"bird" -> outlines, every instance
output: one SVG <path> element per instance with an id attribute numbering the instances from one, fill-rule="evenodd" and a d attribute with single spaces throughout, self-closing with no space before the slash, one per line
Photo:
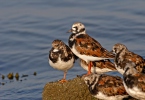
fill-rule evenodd
<path id="1" fill-rule="evenodd" d="M 145 100 L 145 75 L 144 73 L 140 73 L 136 68 L 136 64 L 133 62 L 130 62 L 126 63 L 125 67 L 125 71 L 123 75 L 123 83 L 126 90 L 129 95 L 139 100 Z"/>
<path id="2" fill-rule="evenodd" d="M 117 71 L 115 67 L 114 63 L 113 63 L 109 60 L 102 60 L 100 61 L 93 61 L 92 64 L 93 69 L 92 67 L 91 69 L 91 73 L 96 73 L 101 74 L 112 71 Z M 88 71 L 88 66 L 87 62 L 81 59 L 80 58 L 80 63 L 81 67 L 87 71 Z"/>
<path id="3" fill-rule="evenodd" d="M 93 97 L 103 100 L 101 99 L 106 100 L 122 100 L 126 98 L 129 98 L 130 97 L 128 93 L 126 91 L 124 87 L 122 78 L 118 76 L 113 76 L 105 74 L 90 74 L 84 77 L 84 81 L 86 84 L 92 96 L 95 96 Z"/>
<path id="4" fill-rule="evenodd" d="M 115 57 L 114 62 L 115 66 L 119 73 L 121 73 L 123 75 L 125 70 L 124 69 L 124 68 L 126 64 L 126 63 L 131 62 L 133 62 L 137 65 L 135 66 L 138 71 L 142 73 L 145 73 L 145 62 L 144 58 L 137 54 L 128 50 L 128 49 L 124 44 L 118 43 L 114 45 L 112 49 L 112 52 L 115 53 Z"/>
<path id="5" fill-rule="evenodd" d="M 66 77 L 67 71 L 73 67 L 75 60 L 74 54 L 73 53 L 67 45 L 62 41 L 58 39 L 55 39 L 52 43 L 52 47 L 49 52 L 49 56 L 48 58 L 50 66 L 51 66 L 55 69 L 60 70 L 64 72 L 64 76 L 63 79 L 59 80 L 61 81 L 58 81 L 62 83 L 67 82 Z"/>
<path id="6" fill-rule="evenodd" d="M 82 59 L 87 62 L 88 66 L 88 71 L 86 75 L 92 74 L 91 73 L 92 61 L 97 61 L 109 59 L 113 59 L 115 57 L 114 54 L 108 51 L 104 48 L 103 48 L 99 42 L 90 36 L 86 33 L 86 29 L 84 24 L 80 22 L 77 22 L 73 24 L 71 29 L 67 32 L 72 33 L 69 38 L 68 41 L 69 46 L 73 53 L 81 59 Z"/>

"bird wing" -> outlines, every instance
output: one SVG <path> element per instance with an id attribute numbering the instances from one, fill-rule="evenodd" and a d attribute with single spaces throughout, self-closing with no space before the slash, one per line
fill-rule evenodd
<path id="1" fill-rule="evenodd" d="M 135 81 L 136 84 L 135 84 L 140 90 L 141 88 L 141 91 L 145 92 L 145 74 L 139 73 L 138 73 L 133 77 L 135 77 L 136 81 L 135 79 L 136 83 Z"/>
<path id="2" fill-rule="evenodd" d="M 145 71 L 145 63 L 144 59 L 140 56 L 132 52 L 128 52 L 127 54 L 126 52 L 125 59 L 126 61 L 130 61 L 135 63 L 137 65 L 135 66 L 136 68 L 139 72 L 143 72 L 144 69 Z"/>
<path id="3" fill-rule="evenodd" d="M 100 91 L 101 91 L 105 94 L 109 96 L 122 95 L 128 95 L 123 85 L 122 80 L 120 77 L 116 76 L 111 76 L 107 75 L 104 77 L 105 76 L 101 77 L 101 78 L 99 82 L 98 83 L 98 88 L 97 86 L 99 92 Z"/>
<path id="4" fill-rule="evenodd" d="M 80 34 L 82 35 L 78 35 L 76 38 L 75 43 L 76 41 L 75 46 L 77 47 L 75 47 L 80 54 L 91 55 L 89 56 L 99 57 L 110 58 L 114 58 L 114 55 L 115 54 L 111 53 L 101 46 L 101 44 L 97 41 L 89 36 L 90 35 L 84 34 Z"/>

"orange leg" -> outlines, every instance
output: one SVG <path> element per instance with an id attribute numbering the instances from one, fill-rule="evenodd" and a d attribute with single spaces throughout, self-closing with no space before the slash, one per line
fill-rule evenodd
<path id="1" fill-rule="evenodd" d="M 89 62 L 88 69 L 88 71 L 86 75 L 92 74 L 91 73 L 91 68 L 93 64 L 91 63 L 93 62 Z"/>
<path id="2" fill-rule="evenodd" d="M 62 79 L 58 82 L 62 83 L 67 82 L 66 77 L 67 71 L 64 71 L 64 75 L 63 79 Z"/>

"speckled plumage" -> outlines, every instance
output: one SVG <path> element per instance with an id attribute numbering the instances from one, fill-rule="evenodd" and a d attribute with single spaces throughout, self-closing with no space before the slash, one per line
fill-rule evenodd
<path id="1" fill-rule="evenodd" d="M 141 73 L 137 70 L 136 71 L 135 63 L 131 62 L 130 62 L 126 64 L 125 67 L 125 73 L 123 75 L 123 81 L 124 81 L 123 83 L 127 92 L 128 92 L 128 94 L 137 99 L 141 100 L 145 100 L 145 74 Z"/>
<path id="2" fill-rule="evenodd" d="M 103 74 L 91 74 L 89 75 L 85 77 L 84 76 L 84 80 L 87 85 L 90 92 L 94 97 L 105 100 L 122 100 L 124 98 L 130 97 L 129 96 L 125 89 L 123 85 L 123 81 L 120 77 L 116 76 L 112 76 Z"/>
<path id="3" fill-rule="evenodd" d="M 112 71 L 116 71 L 115 65 L 109 60 L 102 60 L 100 61 L 96 61 L 92 62 L 92 66 L 91 71 L 93 73 L 104 73 Z M 80 59 L 80 63 L 81 67 L 87 71 L 88 71 L 88 65 L 84 60 Z"/>
<path id="4" fill-rule="evenodd" d="M 67 69 L 68 70 L 73 67 L 73 65 L 75 60 L 74 55 L 68 46 L 62 41 L 57 39 L 58 40 L 54 40 L 52 43 L 52 47 L 50 51 L 49 52 L 49 58 L 48 58 L 50 66 L 51 66 L 56 69 L 64 71 L 64 76 L 63 80 L 64 79 L 66 78 Z"/>
<path id="5" fill-rule="evenodd" d="M 118 43 L 114 45 L 112 50 L 115 54 L 115 60 L 114 61 L 116 69 L 122 74 L 123 74 L 125 70 L 124 69 L 124 68 L 126 64 L 126 63 L 130 62 L 130 61 L 135 63 L 137 65 L 135 66 L 138 71 L 144 73 L 145 73 L 145 61 L 140 55 L 136 54 L 135 53 L 128 50 L 126 46 L 120 43 Z"/>
<path id="6" fill-rule="evenodd" d="M 111 53 L 101 46 L 101 44 L 97 41 L 91 37 L 86 33 L 86 30 L 84 24 L 80 23 L 81 22 L 77 22 L 73 24 L 71 30 L 68 31 L 72 33 L 71 35 L 70 35 L 68 43 L 69 43 L 69 46 L 73 53 L 81 59 L 82 59 L 88 63 L 89 65 L 89 69 L 91 65 L 91 63 L 89 62 L 94 61 L 98 61 L 108 59 L 114 58 L 114 54 L 112 53 Z M 90 69 L 89 72 L 90 74 Z"/>

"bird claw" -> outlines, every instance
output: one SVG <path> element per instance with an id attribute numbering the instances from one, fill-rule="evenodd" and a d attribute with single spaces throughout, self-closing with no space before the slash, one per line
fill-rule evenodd
<path id="1" fill-rule="evenodd" d="M 85 77 L 93 73 L 89 72 L 88 73 L 83 75 L 82 77 Z"/>
<path id="2" fill-rule="evenodd" d="M 58 81 L 61 83 L 64 83 L 68 81 L 66 79 L 62 79 Z"/>

